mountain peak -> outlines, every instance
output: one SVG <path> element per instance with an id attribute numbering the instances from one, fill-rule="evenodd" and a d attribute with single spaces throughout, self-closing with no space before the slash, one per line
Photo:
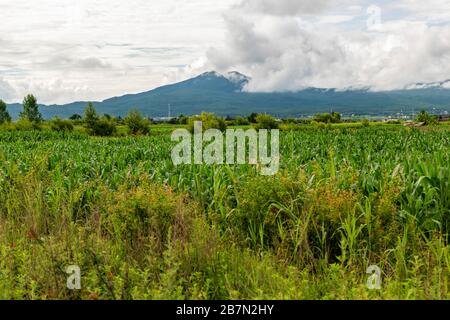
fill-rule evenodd
<path id="1" fill-rule="evenodd" d="M 226 78 L 230 81 L 240 86 L 242 90 L 249 82 L 250 82 L 251 78 L 243 74 L 236 71 L 231 71 L 226 74 L 225 77 Z"/>
<path id="2" fill-rule="evenodd" d="M 216 71 L 208 71 L 192 79 L 186 80 L 183 84 L 190 84 L 195 86 L 199 86 L 206 87 L 212 89 L 218 89 L 228 91 L 237 92 L 241 92 L 251 79 L 245 75 L 236 71 L 232 71 L 225 74 L 222 74 Z"/>
<path id="3" fill-rule="evenodd" d="M 230 79 L 245 79 L 250 80 L 251 78 L 237 71 L 232 71 L 225 73 L 227 74 L 222 74 L 214 70 L 212 71 L 205 72 L 199 75 L 199 77 L 214 77 Z"/>
<path id="4" fill-rule="evenodd" d="M 199 75 L 198 77 L 204 78 L 209 77 L 222 77 L 224 76 L 219 73 L 215 71 L 207 71 L 209 72 L 205 72 Z"/>

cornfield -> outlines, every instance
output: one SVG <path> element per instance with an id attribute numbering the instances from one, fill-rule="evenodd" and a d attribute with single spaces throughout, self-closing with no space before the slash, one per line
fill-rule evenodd
<path id="1" fill-rule="evenodd" d="M 311 128 L 281 133 L 281 171 L 273 177 L 261 176 L 254 165 L 195 165 L 173 166 L 170 154 L 173 144 L 168 133 L 143 137 L 95 138 L 81 134 L 44 131 L 26 132 L 0 132 L 0 298 L 5 299 L 450 299 L 450 255 L 448 239 L 450 221 L 450 130 L 424 130 L 390 126 L 373 126 L 366 128 Z M 70 265 L 79 265 L 82 275 L 81 290 L 68 290 L 66 268 Z M 367 268 L 374 265 L 382 269 L 382 289 L 370 290 L 367 286 Z"/>

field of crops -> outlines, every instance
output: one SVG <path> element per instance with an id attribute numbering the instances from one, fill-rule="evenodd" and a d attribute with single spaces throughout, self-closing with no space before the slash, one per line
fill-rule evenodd
<path id="1" fill-rule="evenodd" d="M 448 240 L 450 224 L 450 129 L 428 130 L 379 126 L 364 128 L 306 128 L 281 134 L 281 169 L 274 177 L 261 176 L 256 168 L 250 165 L 218 166 L 197 165 L 176 167 L 172 164 L 170 132 L 161 132 L 145 137 L 97 138 L 81 134 L 45 131 L 27 132 L 0 132 L 0 299 L 370 299 L 450 299 L 450 254 Z M 66 286 L 68 264 L 81 266 L 81 290 L 69 290 Z M 382 270 L 381 290 L 371 290 L 367 285 L 367 268 L 373 264 Z"/>

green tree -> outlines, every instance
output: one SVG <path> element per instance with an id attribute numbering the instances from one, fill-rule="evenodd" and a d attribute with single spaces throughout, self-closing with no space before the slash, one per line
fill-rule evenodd
<path id="1" fill-rule="evenodd" d="M 342 117 L 340 113 L 338 112 L 332 112 L 331 115 L 333 124 L 334 123 L 340 123 L 342 119 Z"/>
<path id="2" fill-rule="evenodd" d="M 148 134 L 150 130 L 149 127 L 150 123 L 148 119 L 145 119 L 139 111 L 135 110 L 130 110 L 127 116 L 124 121 L 128 128 L 130 133 L 133 134 L 144 134 L 144 135 Z"/>
<path id="3" fill-rule="evenodd" d="M 42 115 L 39 110 L 39 107 L 37 103 L 37 99 L 32 95 L 30 94 L 25 97 L 23 101 L 23 110 L 20 114 L 20 118 L 28 120 L 33 123 L 37 124 L 43 121 L 42 116 Z"/>
<path id="4" fill-rule="evenodd" d="M 334 113 L 330 113 L 316 114 L 314 118 L 314 119 L 316 122 L 325 123 L 337 123 L 341 122 L 341 114 L 337 112 L 332 112 Z"/>
<path id="5" fill-rule="evenodd" d="M 88 129 L 93 129 L 95 125 L 99 120 L 96 110 L 94 106 L 91 102 L 89 102 L 84 111 L 84 117 L 83 119 L 85 124 Z"/>
<path id="6" fill-rule="evenodd" d="M 72 120 L 76 120 L 74 121 L 81 120 L 82 120 L 82 116 L 78 114 L 74 114 L 68 119 Z"/>
<path id="7" fill-rule="evenodd" d="M 189 118 L 189 117 L 182 115 L 181 114 L 178 118 L 178 124 L 183 125 L 184 125 L 188 124 Z"/>
<path id="8" fill-rule="evenodd" d="M 204 112 L 199 116 L 190 117 L 188 123 L 190 132 L 194 132 L 194 123 L 197 122 L 202 122 L 202 127 L 203 131 L 210 129 L 218 129 L 222 132 L 226 130 L 227 126 L 227 125 L 224 119 L 216 116 L 214 113 L 210 113 Z"/>
<path id="9" fill-rule="evenodd" d="M 116 134 L 117 133 L 117 129 L 114 123 L 114 121 L 105 117 L 102 117 L 99 119 L 94 123 L 92 128 L 89 128 L 89 132 L 91 135 L 107 137 L 105 136 L 112 136 Z"/>
<path id="10" fill-rule="evenodd" d="M 416 120 L 417 122 L 421 122 L 425 124 L 426 125 L 430 125 L 435 124 L 438 122 L 436 116 L 432 116 L 427 112 L 424 110 L 423 110 L 417 115 Z"/>
<path id="11" fill-rule="evenodd" d="M 264 114 L 259 114 L 256 118 L 256 129 L 278 129 L 279 127 L 279 125 L 275 118 L 270 115 Z"/>
<path id="12" fill-rule="evenodd" d="M 51 121 L 50 123 L 50 127 L 53 131 L 64 132 L 69 132 L 73 131 L 74 127 L 70 120 L 63 120 L 58 117 L 54 117 Z"/>
<path id="13" fill-rule="evenodd" d="M 4 101 L 0 99 L 0 124 L 2 124 L 6 122 L 11 122 L 11 118 L 7 110 L 7 107 L 5 102 Z"/>
<path id="14" fill-rule="evenodd" d="M 249 124 L 249 123 L 248 119 L 238 116 L 237 116 L 234 121 L 234 124 L 238 126 L 250 125 Z"/>
<path id="15" fill-rule="evenodd" d="M 363 127 L 369 127 L 370 125 L 370 121 L 367 119 L 363 119 L 362 122 L 361 121 Z"/>
<path id="16" fill-rule="evenodd" d="M 251 123 L 256 123 L 257 121 L 256 119 L 258 115 L 257 113 L 253 113 L 249 116 L 248 117 L 248 121 Z"/>
<path id="17" fill-rule="evenodd" d="M 168 123 L 171 124 L 175 125 L 179 124 L 180 125 L 184 125 L 188 124 L 189 117 L 182 115 L 181 115 L 177 117 L 169 120 Z"/>

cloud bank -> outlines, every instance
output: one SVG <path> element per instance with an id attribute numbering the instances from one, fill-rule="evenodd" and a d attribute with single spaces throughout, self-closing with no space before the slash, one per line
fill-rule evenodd
<path id="1" fill-rule="evenodd" d="M 336 88 L 370 88 L 374 90 L 400 89 L 417 82 L 431 82 L 444 80 L 450 78 L 450 14 L 448 1 L 434 0 L 428 1 L 425 7 L 421 1 L 405 0 L 397 1 L 393 4 L 379 3 L 379 6 L 361 1 L 300 1 L 296 0 L 268 1 L 245 0 L 225 14 L 227 33 L 225 47 L 209 49 L 208 58 L 212 67 L 222 71 L 234 69 L 250 74 L 253 79 L 247 87 L 249 91 L 293 91 L 309 87 Z"/>
<path id="2" fill-rule="evenodd" d="M 34 93 L 41 103 L 65 103 L 77 100 L 100 100 L 118 95 L 145 91 L 166 83 L 179 80 L 180 71 L 204 54 L 209 46 L 217 46 L 223 43 L 223 23 L 222 14 L 236 0 L 225 0 L 214 4 L 209 0 L 151 0 L 98 0 L 94 1 L 88 0 L 0 0 L 0 10 L 3 14 L 0 23 L 0 98 L 12 102 L 20 102 L 25 94 Z"/>
<path id="3" fill-rule="evenodd" d="M 294 16 L 302 14 L 308 14 L 317 13 L 323 10 L 327 5 L 331 1 L 327 0 L 303 1 L 283 0 L 279 0 L 275 1 L 271 0 L 245 0 L 238 4 L 235 9 L 244 11 L 248 13 L 258 13 L 282 16 Z"/>

